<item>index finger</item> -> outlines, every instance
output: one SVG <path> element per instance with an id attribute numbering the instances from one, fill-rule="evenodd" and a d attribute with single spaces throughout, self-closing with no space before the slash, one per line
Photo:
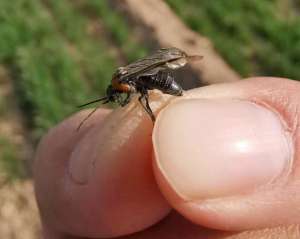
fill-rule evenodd
<path id="1" fill-rule="evenodd" d="M 152 171 L 152 146 L 151 137 L 153 124 L 140 106 L 134 103 L 124 109 L 117 109 L 113 114 L 100 109 L 96 114 L 83 125 L 79 132 L 75 131 L 78 125 L 88 112 L 82 112 L 66 120 L 49 132 L 42 141 L 38 150 L 35 163 L 35 186 L 38 203 L 44 223 L 58 231 L 79 236 L 98 237 L 112 237 L 124 235 L 145 229 L 165 217 L 170 209 L 157 187 Z M 153 100 L 154 108 L 159 108 L 164 101 L 159 96 L 157 100 Z"/>

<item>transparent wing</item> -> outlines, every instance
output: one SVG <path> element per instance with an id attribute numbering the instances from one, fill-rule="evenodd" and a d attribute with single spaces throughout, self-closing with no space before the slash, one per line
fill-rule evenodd
<path id="1" fill-rule="evenodd" d="M 169 53 L 172 51 L 172 47 L 168 49 L 161 49 L 156 52 L 152 55 L 146 57 L 136 61 L 124 67 L 121 67 L 121 72 L 122 70 L 123 74 L 121 74 L 120 79 L 122 82 L 122 79 L 130 77 L 134 77 L 134 76 L 145 72 L 160 66 L 165 69 L 169 67 L 165 66 L 163 66 L 165 63 L 169 61 L 178 59 L 182 57 L 183 56 L 175 56 Z"/>
<path id="2" fill-rule="evenodd" d="M 157 51 L 155 54 L 151 55 L 136 61 L 122 68 L 127 72 L 121 76 L 121 79 L 124 78 L 131 76 L 134 76 L 141 73 L 148 71 L 157 67 L 163 65 L 167 62 L 170 61 L 170 56 L 164 52 L 162 51 Z"/>
<path id="3" fill-rule="evenodd" d="M 180 49 L 172 47 L 174 48 L 163 48 L 159 50 L 153 54 L 141 59 L 134 62 L 124 67 L 120 67 L 116 73 L 118 76 L 120 81 L 125 81 L 129 78 L 133 78 L 138 75 L 143 74 L 147 72 L 157 68 L 170 69 L 176 69 L 184 66 L 187 62 L 202 59 L 202 56 L 195 55 L 191 56 L 188 55 Z M 152 72 L 148 74 L 154 74 Z"/>

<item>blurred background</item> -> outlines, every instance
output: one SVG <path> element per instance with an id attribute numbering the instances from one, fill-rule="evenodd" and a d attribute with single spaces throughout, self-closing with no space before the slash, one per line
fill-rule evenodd
<path id="1" fill-rule="evenodd" d="M 242 77 L 258 75 L 268 75 L 300 79 L 300 0 L 254 0 L 250 1 L 204 0 L 143 0 L 85 0 L 0 0 L 0 238 L 40 238 L 40 225 L 34 198 L 31 176 L 31 167 L 35 148 L 42 135 L 51 127 L 78 110 L 76 106 L 103 95 L 113 72 L 119 66 L 125 65 L 154 51 L 163 46 L 176 46 L 190 53 L 204 55 L 204 60 L 200 65 L 190 67 L 179 73 L 178 80 L 183 82 L 185 89 L 207 84 L 238 80 Z"/>

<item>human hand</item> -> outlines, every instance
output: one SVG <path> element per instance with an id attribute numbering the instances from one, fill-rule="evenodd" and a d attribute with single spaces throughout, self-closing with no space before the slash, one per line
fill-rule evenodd
<path id="1" fill-rule="evenodd" d="M 132 103 L 128 107 L 115 110 L 99 110 L 83 126 L 78 133 L 76 127 L 88 112 L 83 111 L 67 119 L 49 132 L 40 143 L 36 156 L 34 171 L 36 195 L 41 214 L 45 238 L 58 239 L 95 237 L 100 238 L 115 237 L 140 239 L 149 238 L 185 238 L 189 239 L 202 238 L 264 238 L 273 235 L 277 238 L 299 238 L 299 223 L 300 191 L 299 136 L 300 82 L 274 78 L 254 78 L 234 83 L 208 86 L 186 92 L 183 97 L 171 98 L 165 95 L 155 95 L 152 101 L 154 109 L 163 109 L 159 114 L 153 131 L 149 117 L 138 104 Z M 281 226 L 275 229 L 259 230 L 259 229 Z"/>

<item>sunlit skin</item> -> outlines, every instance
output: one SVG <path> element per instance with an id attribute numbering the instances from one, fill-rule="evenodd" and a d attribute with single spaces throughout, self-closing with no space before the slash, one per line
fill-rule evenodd
<path id="1" fill-rule="evenodd" d="M 85 110 L 67 119 L 49 132 L 41 142 L 37 151 L 34 169 L 35 189 L 44 229 L 44 238 L 59 239 L 102 238 L 111 237 L 139 239 L 162 238 L 171 239 L 175 238 L 200 239 L 298 238 L 300 218 L 296 208 L 300 208 L 300 188 L 298 184 L 300 179 L 299 154 L 299 96 L 300 86 L 298 82 L 275 78 L 254 78 L 235 83 L 204 87 L 187 92 L 184 96 L 172 98 L 161 94 L 151 94 L 154 112 L 158 115 L 154 128 L 143 109 L 134 101 L 125 108 L 119 108 L 113 112 L 101 108 L 80 130 L 76 131 L 77 124 L 90 112 Z M 224 147 L 221 156 L 212 149 L 205 152 L 194 150 L 196 156 L 192 154 L 188 157 L 181 151 L 190 148 L 202 147 L 208 141 L 214 141 L 216 149 L 220 149 L 224 143 L 234 146 L 227 151 Z M 223 174 L 216 174 L 212 179 L 209 174 L 194 174 L 200 162 L 211 171 L 240 169 L 242 173 L 234 176 Z M 199 114 L 205 109 L 197 108 L 197 104 L 206 106 L 205 100 L 213 106 L 206 107 L 208 111 L 223 102 L 222 109 L 228 109 L 228 114 L 220 116 L 217 111 L 211 111 L 216 117 Z M 218 119 L 223 123 L 237 122 L 231 129 L 219 127 L 214 123 Z M 203 135 L 197 131 L 202 130 L 198 120 L 202 120 L 206 125 L 208 134 Z M 241 114 L 244 105 L 255 112 Z M 268 181 L 265 175 L 272 178 L 276 179 L 260 187 L 260 183 Z M 231 157 L 236 161 L 232 167 L 226 164 Z M 245 156 L 244 161 L 235 160 L 236 154 Z M 224 188 L 212 187 L 210 185 L 221 184 L 229 186 Z M 261 128 L 259 134 L 252 134 L 251 129 Z M 184 139 L 175 132 L 186 132 Z M 184 160 L 185 165 L 184 172 L 179 166 Z M 192 177 L 181 176 L 191 171 Z M 266 154 L 270 156 L 267 160 L 261 157 Z M 218 140 L 226 136 L 227 142 Z M 251 159 L 246 155 L 257 155 Z M 183 124 L 188 119 L 189 125 Z M 285 145 L 285 138 L 290 144 Z"/>

